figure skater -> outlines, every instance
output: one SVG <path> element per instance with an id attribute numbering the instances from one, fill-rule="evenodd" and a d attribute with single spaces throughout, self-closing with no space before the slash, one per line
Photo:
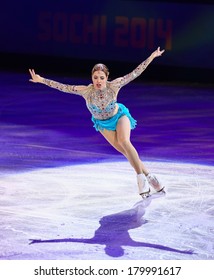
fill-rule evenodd
<path id="1" fill-rule="evenodd" d="M 136 173 L 138 189 L 138 193 L 144 198 L 150 197 L 150 185 L 157 192 L 161 194 L 165 194 L 164 187 L 154 174 L 150 173 L 139 157 L 138 153 L 130 141 L 131 129 L 136 128 L 136 120 L 131 115 L 128 108 L 127 108 L 122 104 L 117 102 L 118 93 L 121 88 L 139 76 L 155 58 L 161 56 L 164 51 L 158 47 L 152 54 L 135 69 L 130 73 L 122 77 L 117 78 L 112 81 L 108 81 L 109 71 L 105 64 L 99 63 L 94 66 L 91 73 L 92 81 L 89 85 L 72 85 L 64 84 L 44 78 L 35 73 L 34 69 L 29 69 L 31 77 L 30 81 L 36 83 L 41 83 L 57 90 L 64 92 L 81 96 L 85 99 L 86 105 L 92 116 L 92 120 L 95 129 L 101 133 L 104 137 L 114 148 L 125 156 L 134 169 Z"/>

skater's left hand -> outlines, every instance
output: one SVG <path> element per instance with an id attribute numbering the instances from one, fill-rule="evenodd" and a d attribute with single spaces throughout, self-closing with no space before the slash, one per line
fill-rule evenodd
<path id="1" fill-rule="evenodd" d="M 164 53 L 165 50 L 160 50 L 160 47 L 158 47 L 157 50 L 152 53 L 153 58 L 163 55 L 161 54 Z"/>

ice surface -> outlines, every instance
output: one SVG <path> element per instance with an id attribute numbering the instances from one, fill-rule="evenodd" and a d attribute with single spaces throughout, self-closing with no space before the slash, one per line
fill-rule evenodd
<path id="1" fill-rule="evenodd" d="M 1 102 L 0 143 L 0 259 L 5 260 L 89 260 L 113 260 L 117 259 L 126 260 L 206 260 L 214 259 L 214 197 L 213 193 L 214 133 L 214 88 L 197 85 L 156 84 L 140 82 L 131 84 L 121 90 L 118 101 L 126 105 L 138 123 L 137 128 L 132 131 L 132 142 L 150 171 L 157 175 L 166 186 L 167 196 L 163 198 L 141 201 L 137 193 L 136 176 L 128 162 L 111 147 L 93 127 L 90 114 L 86 108 L 84 100 L 78 96 L 62 93 L 41 85 L 28 83 L 29 76 L 27 72 L 23 74 L 11 73 L 0 73 L 1 80 L 0 87 Z M 46 76 L 65 83 L 85 84 L 89 82 L 81 78 L 54 77 Z"/>
<path id="2" fill-rule="evenodd" d="M 136 177 L 128 162 L 122 161 L 120 162 L 109 162 L 75 165 L 56 168 L 46 168 L 12 174 L 5 174 L 0 181 L 0 201 L 1 231 L 0 258 L 8 260 L 24 260 L 29 259 L 54 260 L 67 259 L 84 260 L 88 259 L 95 260 L 113 259 L 148 260 L 203 260 L 214 259 L 214 203 L 212 178 L 214 174 L 213 167 L 204 165 L 198 165 L 176 162 L 146 162 L 146 165 L 165 183 L 167 194 L 164 198 L 141 200 L 137 193 Z"/>

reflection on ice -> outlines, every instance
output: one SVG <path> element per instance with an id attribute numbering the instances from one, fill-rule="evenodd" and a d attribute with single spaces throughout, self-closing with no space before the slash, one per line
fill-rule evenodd
<path id="1" fill-rule="evenodd" d="M 80 165 L 36 170 L 23 173 L 7 175 L 1 178 L 0 191 L 0 212 L 2 224 L 1 234 L 0 259 L 109 259 L 113 258 L 126 259 L 214 259 L 213 236 L 214 231 L 213 222 L 213 203 L 212 186 L 213 170 L 210 166 L 179 163 L 161 162 L 147 162 L 146 164 L 165 182 L 167 196 L 154 199 L 141 200 L 137 193 L 136 179 L 132 169 L 127 162 L 110 162 L 106 163 Z"/>
<path id="2" fill-rule="evenodd" d="M 133 247 L 142 247 L 154 248 L 160 250 L 185 254 L 193 254 L 192 250 L 180 250 L 161 245 L 135 241 L 130 237 L 129 230 L 140 227 L 147 221 L 142 218 L 145 213 L 146 207 L 150 205 L 151 199 L 150 197 L 135 204 L 133 208 L 114 214 L 105 216 L 101 218 L 99 222 L 100 226 L 95 232 L 94 237 L 86 239 L 82 238 L 80 239 L 76 238 L 44 240 L 31 240 L 30 244 L 41 243 L 71 242 L 74 243 L 100 244 L 105 246 L 104 250 L 107 255 L 114 257 L 120 257 L 124 255 L 124 248 L 122 248 L 126 246 Z"/>

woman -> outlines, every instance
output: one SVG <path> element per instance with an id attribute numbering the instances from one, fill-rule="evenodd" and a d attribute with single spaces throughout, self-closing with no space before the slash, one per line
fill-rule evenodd
<path id="1" fill-rule="evenodd" d="M 158 192 L 164 194 L 164 188 L 158 180 L 155 175 L 149 173 L 149 172 L 141 161 L 137 152 L 130 140 L 131 129 L 135 129 L 136 122 L 130 114 L 128 109 L 124 105 L 117 102 L 117 97 L 120 89 L 140 75 L 147 67 L 152 62 L 155 57 L 161 56 L 164 51 L 159 47 L 144 61 L 135 69 L 130 73 L 122 77 L 116 79 L 110 82 L 108 81 L 109 71 L 105 65 L 100 63 L 95 65 L 92 70 L 92 81 L 93 83 L 86 86 L 82 85 L 68 85 L 44 78 L 35 73 L 34 69 L 29 69 L 31 77 L 30 81 L 36 83 L 41 83 L 61 91 L 79 95 L 85 99 L 87 108 L 88 108 L 92 115 L 92 119 L 95 129 L 100 132 L 109 143 L 118 151 L 126 157 L 136 172 L 139 192 L 143 199 L 149 196 L 151 186 Z"/>

